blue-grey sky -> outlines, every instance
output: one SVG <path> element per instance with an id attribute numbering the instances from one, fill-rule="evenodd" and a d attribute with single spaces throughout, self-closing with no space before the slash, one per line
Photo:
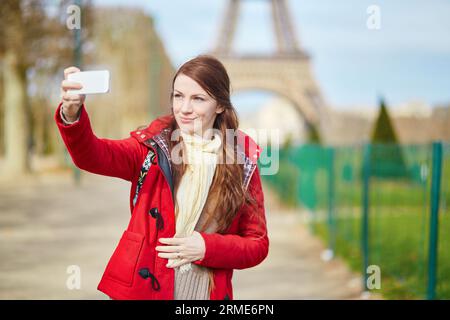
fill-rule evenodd
<path id="1" fill-rule="evenodd" d="M 288 0 L 300 44 L 312 57 L 312 70 L 326 100 L 333 106 L 344 107 L 355 105 L 373 105 L 377 103 L 377 96 L 382 95 L 392 104 L 415 100 L 422 100 L 431 104 L 450 103 L 450 1 L 445 0 Z M 117 0 L 94 0 L 95 5 L 124 5 L 142 8 L 154 17 L 157 30 L 175 67 L 198 54 L 211 49 L 216 38 L 227 0 L 156 0 L 152 1 L 136 0 L 121 1 Z M 269 52 L 274 49 L 274 37 L 269 16 L 269 6 L 263 1 L 244 1 L 234 49 L 240 52 Z M 366 25 L 369 15 L 366 11 L 369 5 L 378 5 L 381 10 L 381 30 L 369 30 Z"/>

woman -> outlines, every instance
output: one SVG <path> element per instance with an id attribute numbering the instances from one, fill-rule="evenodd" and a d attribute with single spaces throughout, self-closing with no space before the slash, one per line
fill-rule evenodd
<path id="1" fill-rule="evenodd" d="M 131 182 L 130 202 L 131 218 L 107 266 L 98 288 L 113 299 L 233 299 L 232 282 L 233 269 L 250 268 L 262 262 L 267 255 L 269 242 L 267 233 L 263 194 L 257 162 L 260 150 L 252 139 L 239 130 L 236 112 L 230 101 L 230 86 L 228 74 L 219 60 L 203 54 L 183 64 L 172 79 L 171 114 L 157 119 L 145 128 L 131 132 L 129 139 L 115 140 L 97 138 L 93 133 L 84 103 L 85 97 L 81 95 L 69 95 L 67 90 L 80 89 L 82 85 L 62 80 L 62 100 L 55 114 L 55 119 L 64 142 L 74 162 L 79 168 L 93 173 L 122 178 Z M 65 78 L 70 73 L 81 71 L 73 66 L 65 70 Z"/>

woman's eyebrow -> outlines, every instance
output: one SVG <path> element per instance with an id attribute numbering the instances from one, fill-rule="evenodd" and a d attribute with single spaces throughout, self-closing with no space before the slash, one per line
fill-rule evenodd
<path id="1" fill-rule="evenodd" d="M 207 96 L 207 95 L 200 93 L 195 93 L 191 95 L 194 96 L 202 96 L 206 98 Z M 182 92 L 176 89 L 174 89 L 174 92 L 176 92 L 180 94 L 184 95 Z"/>

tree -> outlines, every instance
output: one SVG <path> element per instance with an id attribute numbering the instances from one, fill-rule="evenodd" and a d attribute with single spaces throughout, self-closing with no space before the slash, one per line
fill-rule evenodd
<path id="1" fill-rule="evenodd" d="M 308 135 L 308 143 L 315 144 L 321 144 L 321 141 L 319 133 L 317 129 L 316 125 L 308 122 L 306 122 L 307 131 Z"/>
<path id="2" fill-rule="evenodd" d="M 33 142 L 31 132 L 33 121 L 33 112 L 29 96 L 29 92 L 34 90 L 34 96 L 42 101 L 48 98 L 51 94 L 48 84 L 55 80 L 55 75 L 61 73 L 61 66 L 70 64 L 73 49 L 72 32 L 66 28 L 65 19 L 67 6 L 71 1 L 63 0 L 53 7 L 55 13 L 51 17 L 46 7 L 47 1 L 31 0 L 3 0 L 0 9 L 0 69 L 3 87 L 0 91 L 3 104 L 5 163 L 2 169 L 2 175 L 15 175 L 28 173 L 30 169 L 29 153 Z M 30 82 L 35 86 L 30 88 Z M 43 112 L 42 109 L 35 112 Z"/>
<path id="3" fill-rule="evenodd" d="M 29 170 L 29 163 L 27 154 L 28 130 L 28 124 L 27 117 L 28 113 L 27 106 L 25 49 L 25 29 L 22 12 L 21 5 L 19 1 L 8 0 L 3 2 L 0 11 L 0 29 L 2 33 L 0 46 L 2 62 L 3 93 L 5 142 L 5 164 L 4 169 L 8 170 L 10 173 L 25 172 Z"/>
<path id="4" fill-rule="evenodd" d="M 407 169 L 399 142 L 387 109 L 384 99 L 380 97 L 380 107 L 378 116 L 374 128 L 371 139 L 370 161 L 371 173 L 372 176 L 388 178 L 391 177 L 402 177 L 407 176 Z"/>
<path id="5" fill-rule="evenodd" d="M 380 97 L 379 104 L 380 108 L 379 109 L 379 113 L 375 125 L 372 135 L 371 140 L 372 143 L 398 143 L 398 139 L 392 124 L 384 99 Z"/>

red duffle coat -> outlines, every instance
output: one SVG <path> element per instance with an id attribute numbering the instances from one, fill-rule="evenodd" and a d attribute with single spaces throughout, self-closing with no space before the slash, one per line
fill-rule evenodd
<path id="1" fill-rule="evenodd" d="M 64 125 L 60 117 L 60 104 L 55 112 L 55 120 L 63 140 L 76 166 L 91 173 L 121 178 L 131 182 L 130 203 L 131 216 L 130 221 L 107 265 L 97 289 L 114 299 L 174 299 L 174 269 L 166 267 L 167 259 L 158 257 L 155 248 L 159 243 L 158 238 L 169 238 L 175 235 L 175 219 L 170 162 L 170 155 L 162 133 L 171 119 L 171 115 L 158 118 L 144 129 L 130 132 L 130 137 L 120 140 L 105 139 L 99 138 L 94 134 L 84 105 L 82 106 L 79 121 L 70 125 Z M 252 196 L 257 202 L 257 206 L 243 205 L 225 233 L 210 233 L 200 232 L 205 242 L 206 250 L 204 258 L 193 263 L 213 269 L 215 286 L 210 296 L 210 300 L 233 299 L 232 282 L 233 269 L 241 269 L 253 267 L 262 262 L 267 256 L 269 243 L 266 225 L 263 193 L 259 171 L 256 162 L 261 150 L 250 137 L 239 131 L 239 135 L 244 138 L 239 146 L 245 155 L 244 174 L 243 182 Z M 143 162 L 151 151 L 152 160 L 136 201 L 136 190 Z"/>

